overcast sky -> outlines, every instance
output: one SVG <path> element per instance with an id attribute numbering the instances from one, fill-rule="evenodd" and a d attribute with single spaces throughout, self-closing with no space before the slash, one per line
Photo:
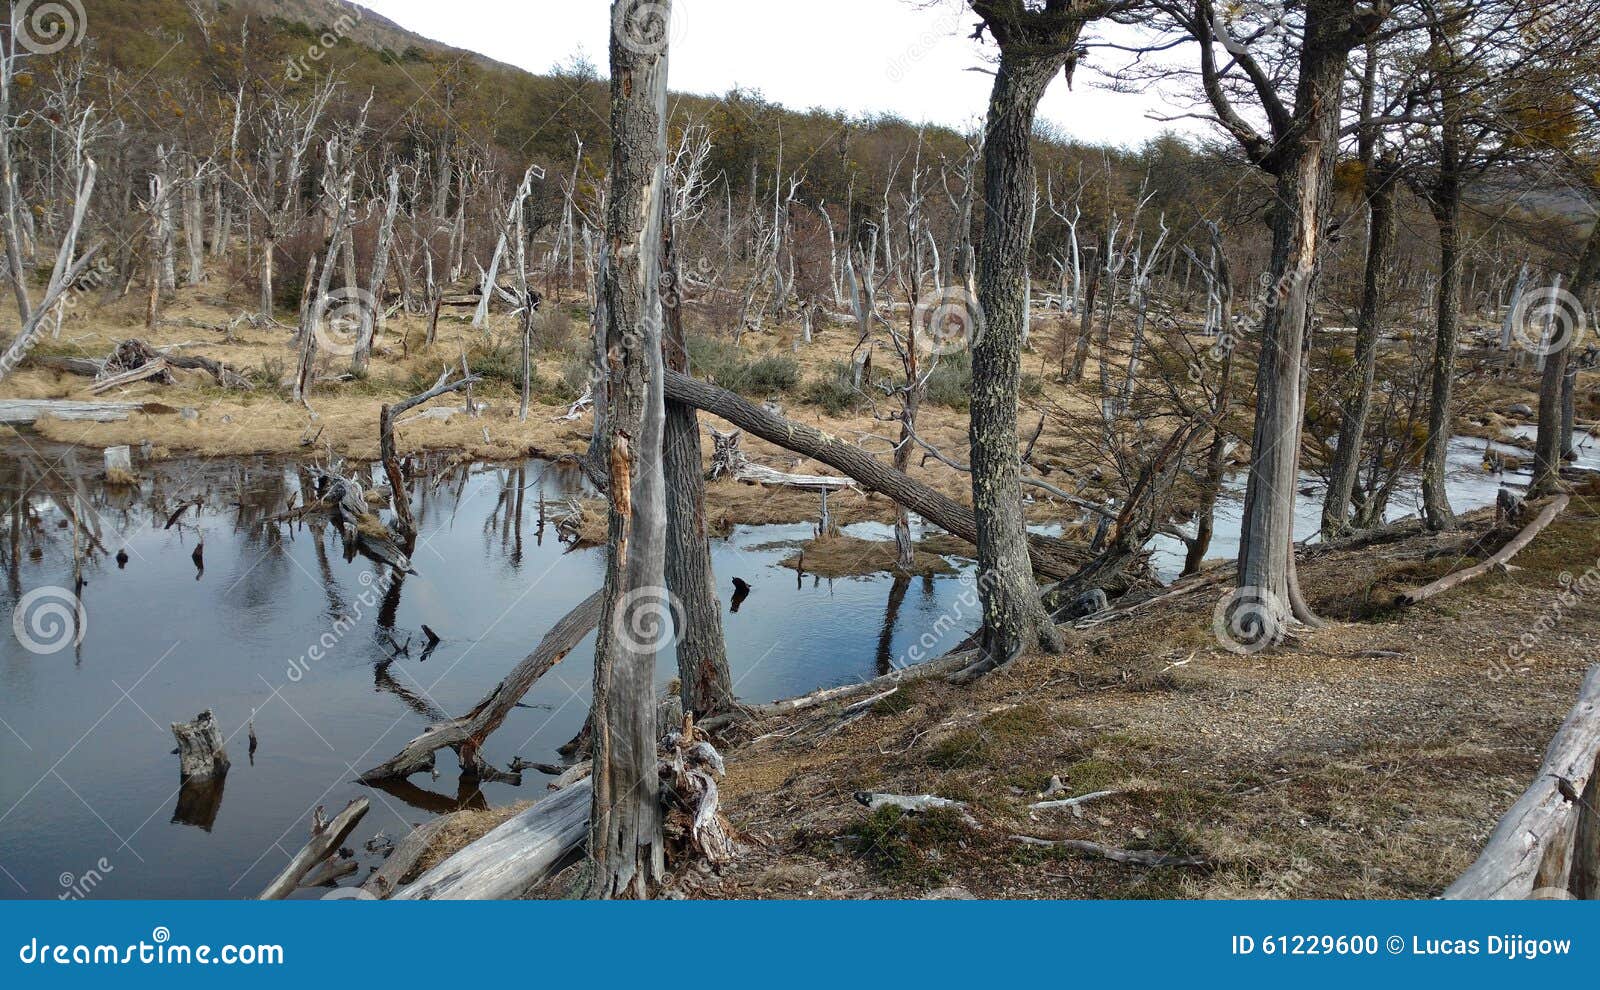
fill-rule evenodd
<path id="1" fill-rule="evenodd" d="M 960 0 L 897 0 L 673 0 L 671 88 L 701 94 L 722 94 L 735 85 L 759 91 L 767 98 L 795 109 L 826 108 L 858 113 L 893 112 L 914 123 L 925 121 L 964 129 L 980 124 L 992 78 L 981 70 L 993 48 L 968 39 L 976 20 Z M 359 0 L 365 6 L 421 35 L 541 73 L 581 49 L 605 73 L 610 0 Z M 1168 109 L 1152 95 L 1114 93 L 1085 84 L 1092 76 L 1080 70 L 1072 91 L 1058 78 L 1042 101 L 1040 115 L 1072 138 L 1092 143 L 1135 144 L 1168 129 L 1194 130 L 1152 121 L 1146 114 Z"/>

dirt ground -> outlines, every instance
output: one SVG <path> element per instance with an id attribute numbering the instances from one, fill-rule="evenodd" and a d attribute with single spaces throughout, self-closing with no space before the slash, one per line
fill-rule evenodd
<path id="1" fill-rule="evenodd" d="M 841 709 L 758 724 L 728 756 L 725 806 L 750 851 L 730 868 L 682 877 L 683 892 L 699 897 L 1196 897 L 1407 898 L 1436 896 L 1474 859 L 1499 817 L 1532 781 L 1549 739 L 1574 702 L 1583 673 L 1600 652 L 1600 600 L 1557 605 L 1564 582 L 1600 566 L 1600 490 L 1592 489 L 1516 560 L 1517 571 L 1484 579 L 1407 610 L 1392 607 L 1393 595 L 1467 564 L 1509 538 L 1480 513 L 1459 532 L 1318 557 L 1302 565 L 1307 594 L 1328 623 L 1274 652 L 1242 656 L 1221 647 L 1211 628 L 1220 587 L 1153 606 L 1148 613 L 1097 628 L 1062 656 L 1030 656 L 969 689 L 922 681 L 876 703 L 871 714 L 840 729 Z M 1204 857 L 1202 867 L 1142 867 L 1022 844 L 1014 836 L 1092 840 L 1105 846 Z M 889 808 L 870 814 L 852 798 L 859 791 L 935 795 L 968 802 L 977 827 L 950 813 L 909 816 Z M 1060 797 L 1105 790 L 1118 792 L 1071 810 L 1030 810 L 1053 776 L 1066 786 Z M 1536 642 L 1513 662 L 1507 652 L 1527 632 Z"/>

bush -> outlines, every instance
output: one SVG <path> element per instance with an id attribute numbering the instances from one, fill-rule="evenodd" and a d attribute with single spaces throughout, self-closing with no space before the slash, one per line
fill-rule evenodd
<path id="1" fill-rule="evenodd" d="M 753 359 L 748 358 L 740 348 L 729 342 L 696 335 L 688 338 L 690 366 L 696 376 L 709 379 L 724 388 L 738 393 L 765 394 L 791 391 L 800 381 L 799 367 L 793 359 L 782 355 L 768 355 Z"/>
<path id="2" fill-rule="evenodd" d="M 831 415 L 841 415 L 854 409 L 861 397 L 852 383 L 852 367 L 846 362 L 833 362 L 822 378 L 813 380 L 808 383 L 804 393 L 805 400 L 818 406 Z"/>

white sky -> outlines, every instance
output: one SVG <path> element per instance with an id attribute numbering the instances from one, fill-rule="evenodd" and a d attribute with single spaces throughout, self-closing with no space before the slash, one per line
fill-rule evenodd
<path id="1" fill-rule="evenodd" d="M 736 85 L 760 91 L 766 98 L 794 109 L 842 109 L 850 113 L 893 112 L 913 123 L 925 121 L 965 129 L 981 124 L 992 76 L 968 69 L 983 68 L 992 48 L 968 39 L 977 20 L 960 0 L 877 0 L 674 0 L 670 86 L 676 91 L 718 95 Z M 604 75 L 610 24 L 609 0 L 360 0 L 361 4 L 418 34 L 536 72 L 543 72 L 581 48 Z M 1114 93 L 1088 85 L 1094 74 L 1080 70 L 1071 91 L 1059 77 L 1042 100 L 1039 115 L 1076 140 L 1119 145 L 1136 144 L 1165 130 L 1195 131 L 1195 124 L 1169 125 L 1148 119 L 1147 112 L 1167 109 L 1154 95 Z"/>

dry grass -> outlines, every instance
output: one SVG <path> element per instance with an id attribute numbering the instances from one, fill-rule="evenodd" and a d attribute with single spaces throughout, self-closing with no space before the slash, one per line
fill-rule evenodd
<path id="1" fill-rule="evenodd" d="M 1163 604 L 1135 620 L 1106 625 L 1062 657 L 1030 656 L 968 690 L 928 681 L 876 705 L 872 714 L 815 744 L 809 739 L 841 718 L 837 710 L 753 728 L 750 735 L 800 730 L 732 751 L 725 791 L 733 823 L 762 844 L 703 893 L 707 896 L 915 896 L 952 882 L 981 897 L 1426 897 L 1438 894 L 1475 856 L 1499 816 L 1531 781 L 1545 744 L 1572 704 L 1584 668 L 1600 647 L 1600 602 L 1583 602 L 1508 671 L 1506 649 L 1550 608 L 1561 571 L 1580 571 L 1600 560 L 1600 511 L 1579 502 L 1516 561 L 1524 570 L 1474 583 L 1416 608 L 1370 615 L 1358 608 L 1370 587 L 1403 587 L 1464 564 L 1461 555 L 1429 557 L 1464 537 L 1487 536 L 1488 519 L 1475 516 L 1466 533 L 1320 557 L 1303 566 L 1303 583 L 1330 626 L 1303 634 L 1276 652 L 1243 657 L 1220 648 L 1210 628 L 1220 588 Z M 917 840 L 889 821 L 873 821 L 849 797 L 857 789 L 936 794 L 970 802 L 983 827 L 971 836 L 934 838 L 914 855 L 897 848 L 885 859 L 860 847 L 861 835 L 881 835 L 898 844 Z M 1020 846 L 1009 835 L 1091 839 L 1107 845 L 1204 855 L 1212 867 L 1144 869 Z M 1027 808 L 1054 775 L 1074 794 L 1107 789 L 1121 792 L 1085 806 L 1086 817 Z"/>

